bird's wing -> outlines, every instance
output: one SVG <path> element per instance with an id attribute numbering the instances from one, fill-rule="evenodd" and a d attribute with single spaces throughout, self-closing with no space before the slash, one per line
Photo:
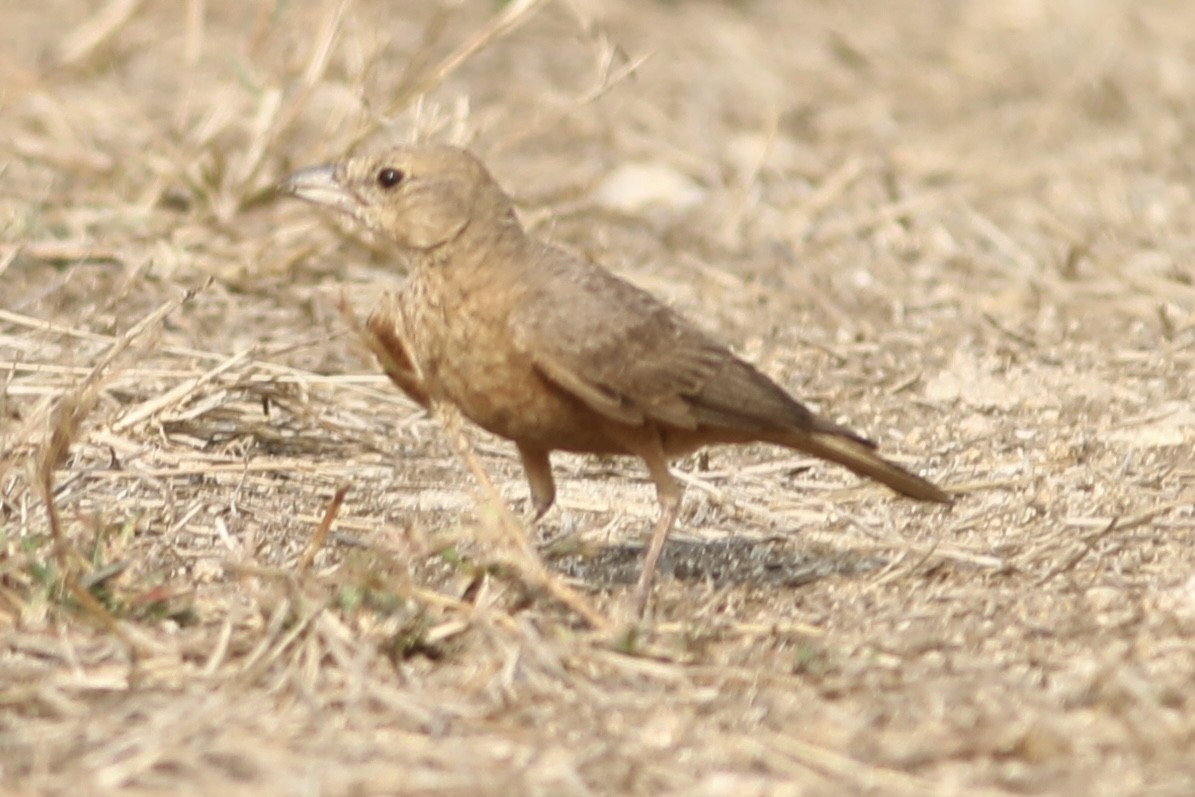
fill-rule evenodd
<path id="1" fill-rule="evenodd" d="M 650 420 L 686 429 L 721 428 L 749 431 L 810 430 L 814 423 L 811 413 L 758 371 L 650 295 L 596 265 L 584 263 L 559 250 L 543 248 L 531 265 L 530 288 L 509 320 L 514 343 L 529 356 L 544 377 L 605 416 L 632 425 Z"/>

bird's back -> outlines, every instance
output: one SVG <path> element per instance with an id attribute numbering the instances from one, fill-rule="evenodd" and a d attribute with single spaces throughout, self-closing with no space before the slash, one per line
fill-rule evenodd
<path id="1" fill-rule="evenodd" d="M 760 438 L 781 430 L 811 430 L 814 420 L 810 412 L 764 375 L 659 300 L 598 265 L 582 261 L 561 250 L 545 246 L 538 248 L 527 282 L 531 286 L 510 318 L 512 338 L 552 378 L 592 401 L 596 408 L 629 423 L 650 422 L 713 435 L 723 429 L 726 441 Z"/>

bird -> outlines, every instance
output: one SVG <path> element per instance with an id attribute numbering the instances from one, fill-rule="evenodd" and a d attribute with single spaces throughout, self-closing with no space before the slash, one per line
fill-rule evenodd
<path id="1" fill-rule="evenodd" d="M 771 443 L 831 461 L 913 499 L 949 505 L 953 498 L 940 487 L 881 456 L 871 440 L 816 414 L 748 362 L 666 304 L 600 265 L 533 237 L 522 226 L 511 200 L 480 159 L 466 149 L 445 144 L 425 143 L 393 147 L 295 171 L 280 184 L 279 192 L 331 210 L 392 243 L 408 266 L 404 283 L 382 294 L 363 326 L 367 341 L 390 380 L 421 407 L 449 403 L 474 424 L 515 444 L 529 486 L 530 502 L 536 521 L 554 504 L 556 489 L 549 456 L 556 451 L 638 457 L 655 485 L 659 509 L 633 596 L 634 609 L 641 618 L 647 609 L 661 552 L 678 516 L 683 490 L 668 463 L 710 444 Z"/>

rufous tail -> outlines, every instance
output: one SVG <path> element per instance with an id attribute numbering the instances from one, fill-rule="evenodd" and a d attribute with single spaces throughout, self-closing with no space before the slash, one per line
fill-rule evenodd
<path id="1" fill-rule="evenodd" d="M 855 473 L 879 481 L 899 493 L 918 500 L 942 503 L 952 503 L 952 498 L 940 488 L 928 481 L 881 457 L 869 442 L 846 431 L 818 430 L 811 433 L 791 433 L 778 442 L 843 466 Z"/>

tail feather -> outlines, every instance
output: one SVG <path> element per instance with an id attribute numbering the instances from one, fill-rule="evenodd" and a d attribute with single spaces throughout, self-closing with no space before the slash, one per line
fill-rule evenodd
<path id="1" fill-rule="evenodd" d="M 879 481 L 899 493 L 918 500 L 942 503 L 952 503 L 952 497 L 932 483 L 881 457 L 874 449 L 874 444 L 850 432 L 844 434 L 835 429 L 820 430 L 790 434 L 777 442 L 841 465 L 859 475 Z"/>

